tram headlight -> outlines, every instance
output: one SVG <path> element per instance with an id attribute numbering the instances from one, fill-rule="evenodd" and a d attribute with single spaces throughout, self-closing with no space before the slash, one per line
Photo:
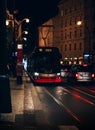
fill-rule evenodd
<path id="1" fill-rule="evenodd" d="M 38 72 L 34 72 L 34 76 L 39 76 L 39 73 Z"/>

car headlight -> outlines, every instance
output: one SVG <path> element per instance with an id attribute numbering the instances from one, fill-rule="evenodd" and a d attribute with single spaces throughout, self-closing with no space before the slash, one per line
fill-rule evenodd
<path id="1" fill-rule="evenodd" d="M 57 76 L 60 76 L 60 73 L 57 73 Z"/>
<path id="2" fill-rule="evenodd" d="M 40 74 L 38 72 L 34 72 L 34 76 L 38 76 Z"/>

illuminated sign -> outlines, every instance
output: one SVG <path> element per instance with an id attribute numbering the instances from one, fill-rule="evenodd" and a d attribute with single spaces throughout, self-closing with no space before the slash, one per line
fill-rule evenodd
<path id="1" fill-rule="evenodd" d="M 23 49 L 23 45 L 22 44 L 18 44 L 17 47 L 17 49 Z"/>
<path id="2" fill-rule="evenodd" d="M 51 52 L 53 50 L 51 49 L 43 48 L 39 48 L 39 52 L 43 52 L 43 51 L 47 52 Z"/>
<path id="3" fill-rule="evenodd" d="M 40 47 L 39 52 L 42 52 L 44 50 L 41 48 Z"/>
<path id="4" fill-rule="evenodd" d="M 23 45 L 22 44 L 18 44 L 17 47 L 17 64 L 20 64 L 18 63 L 22 64 L 23 54 Z"/>

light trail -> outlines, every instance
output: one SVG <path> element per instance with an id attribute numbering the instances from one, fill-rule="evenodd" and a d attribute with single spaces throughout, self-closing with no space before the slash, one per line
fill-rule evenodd
<path id="1" fill-rule="evenodd" d="M 78 94 L 73 93 L 68 90 L 64 88 L 62 88 L 63 90 L 74 96 L 79 99 L 80 99 L 85 102 L 92 105 L 95 105 L 95 103 L 85 98 L 84 98 Z M 93 96 L 84 92 L 74 88 L 74 89 L 72 87 L 72 89 L 84 94 L 87 95 L 91 96 L 89 97 L 94 97 L 95 99 L 95 96 Z"/>
<path id="2" fill-rule="evenodd" d="M 78 115 L 76 115 L 69 109 L 60 101 L 55 98 L 50 92 L 45 89 L 44 90 L 49 96 L 53 98 L 53 99 L 56 103 L 64 108 L 67 112 L 68 113 L 76 120 L 80 123 L 80 119 L 76 116 Z"/>

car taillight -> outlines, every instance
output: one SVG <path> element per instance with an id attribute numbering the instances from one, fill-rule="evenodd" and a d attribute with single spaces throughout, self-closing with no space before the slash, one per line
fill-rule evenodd
<path id="1" fill-rule="evenodd" d="M 78 78 L 79 75 L 76 73 L 75 77 Z"/>
<path id="2" fill-rule="evenodd" d="M 95 76 L 95 74 L 90 75 L 92 76 L 93 79 Z"/>

